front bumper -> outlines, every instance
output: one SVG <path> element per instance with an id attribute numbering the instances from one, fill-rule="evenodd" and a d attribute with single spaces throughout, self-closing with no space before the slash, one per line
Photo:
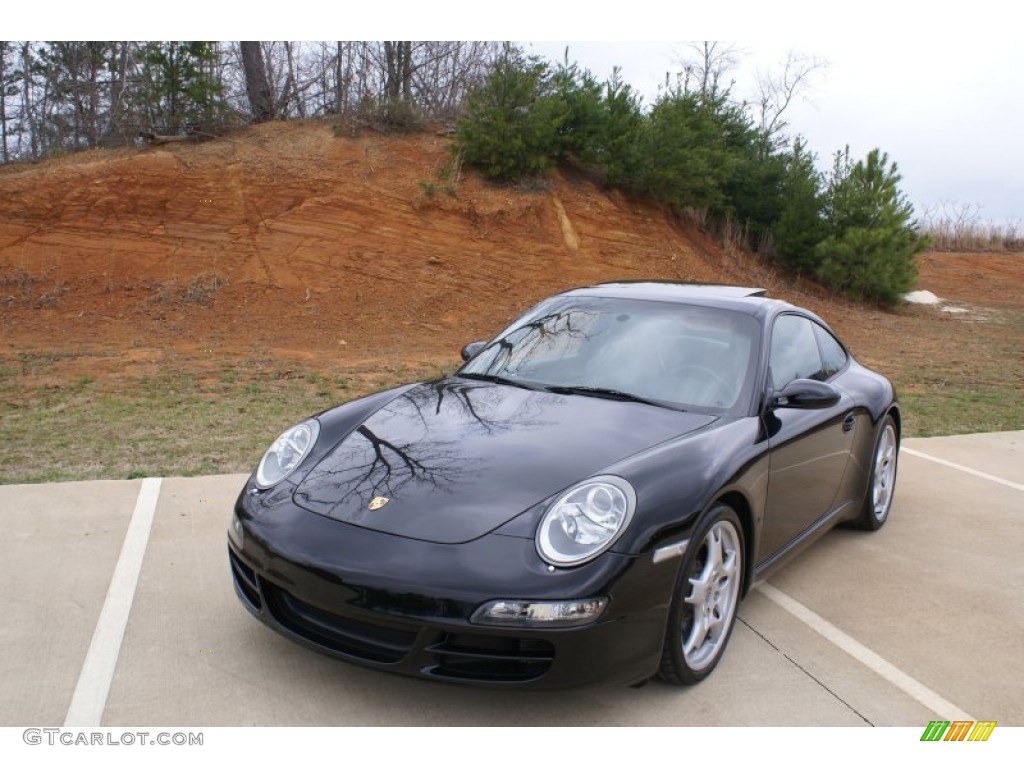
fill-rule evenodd
<path id="1" fill-rule="evenodd" d="M 670 598 L 679 561 L 654 564 L 649 556 L 633 557 L 609 553 L 583 566 L 551 572 L 536 554 L 533 539 L 491 534 L 465 544 L 443 545 L 382 534 L 308 512 L 283 499 L 269 507 L 244 491 L 236 505 L 236 518 L 228 537 L 230 567 L 237 595 L 245 607 L 280 634 L 329 655 L 384 670 L 423 678 L 495 687 L 518 686 L 557 688 L 599 684 L 631 684 L 654 675 L 660 663 Z M 593 624 L 560 628 L 491 627 L 471 624 L 469 618 L 481 604 L 494 599 L 560 600 L 608 595 L 606 610 Z"/>

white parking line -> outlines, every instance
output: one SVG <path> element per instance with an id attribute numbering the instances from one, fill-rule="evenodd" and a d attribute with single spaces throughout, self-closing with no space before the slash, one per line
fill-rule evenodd
<path id="1" fill-rule="evenodd" d="M 937 463 L 941 465 L 961 471 L 1011 488 L 1020 491 L 1024 491 L 1024 485 L 1007 480 L 943 459 L 907 447 L 901 446 L 900 452 L 905 453 Z"/>
<path id="2" fill-rule="evenodd" d="M 100 725 L 133 601 L 161 487 L 161 478 L 146 478 L 142 482 L 137 501 L 108 590 L 64 723 L 64 727 L 87 727 Z"/>
<path id="3" fill-rule="evenodd" d="M 769 584 L 763 583 L 754 587 L 780 607 L 863 664 L 893 685 L 944 719 L 975 721 L 974 717 L 966 713 L 919 681 L 903 672 L 875 653 L 805 606 Z"/>

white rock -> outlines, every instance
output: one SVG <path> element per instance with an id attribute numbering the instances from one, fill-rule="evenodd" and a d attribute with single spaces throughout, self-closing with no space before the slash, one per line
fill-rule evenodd
<path id="1" fill-rule="evenodd" d="M 941 303 L 941 299 L 931 292 L 926 290 L 921 290 L 902 295 L 904 300 L 909 303 L 935 305 Z"/>

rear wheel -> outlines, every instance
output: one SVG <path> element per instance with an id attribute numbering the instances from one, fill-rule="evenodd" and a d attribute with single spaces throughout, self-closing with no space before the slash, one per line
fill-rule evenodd
<path id="1" fill-rule="evenodd" d="M 691 685 L 701 681 L 711 673 L 722 657 L 735 621 L 743 574 L 743 530 L 735 512 L 727 506 L 719 505 L 712 509 L 695 531 L 682 563 L 674 592 L 659 674 L 662 679 L 675 684 Z"/>
<path id="2" fill-rule="evenodd" d="M 898 457 L 899 441 L 894 420 L 891 416 L 886 416 L 881 425 L 875 445 L 871 466 L 871 474 L 861 513 L 853 522 L 856 527 L 866 530 L 877 530 L 885 523 L 891 509 L 895 487 Z"/>

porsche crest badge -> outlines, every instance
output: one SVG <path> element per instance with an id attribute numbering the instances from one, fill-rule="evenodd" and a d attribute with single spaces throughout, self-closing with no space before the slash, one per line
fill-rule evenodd
<path id="1" fill-rule="evenodd" d="M 374 511 L 379 509 L 386 505 L 390 500 L 388 497 L 377 496 L 372 499 L 369 504 L 368 507 L 369 510 Z"/>

